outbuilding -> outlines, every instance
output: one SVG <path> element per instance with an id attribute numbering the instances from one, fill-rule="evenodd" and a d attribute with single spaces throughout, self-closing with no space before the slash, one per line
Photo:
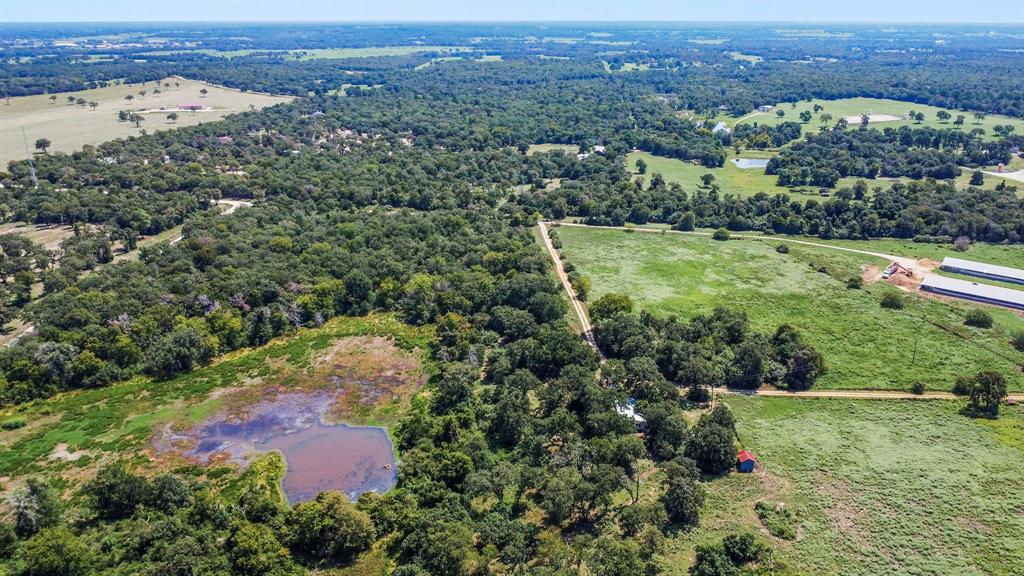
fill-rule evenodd
<path id="1" fill-rule="evenodd" d="M 637 432 L 642 433 L 646 432 L 647 427 L 645 418 L 636 412 L 636 400 L 631 398 L 630 398 L 625 405 L 616 405 L 615 409 L 618 414 L 632 421 Z"/>
<path id="2" fill-rule="evenodd" d="M 758 107 L 758 111 L 763 112 L 768 112 L 772 111 L 775 107 L 774 105 L 762 105 Z"/>
<path id="3" fill-rule="evenodd" d="M 941 264 L 941 269 L 946 271 L 1004 282 L 1020 284 L 1024 284 L 1024 270 L 1020 269 L 972 261 L 951 257 L 945 257 Z"/>
<path id="4" fill-rule="evenodd" d="M 1020 310 L 1024 310 L 1024 291 L 995 286 L 935 275 L 927 275 L 921 285 L 921 290 L 937 294 Z"/>
<path id="5" fill-rule="evenodd" d="M 756 458 L 754 456 L 749 450 L 742 450 L 738 453 L 737 464 L 737 468 L 739 472 L 748 473 L 754 472 L 756 468 L 757 464 Z"/>

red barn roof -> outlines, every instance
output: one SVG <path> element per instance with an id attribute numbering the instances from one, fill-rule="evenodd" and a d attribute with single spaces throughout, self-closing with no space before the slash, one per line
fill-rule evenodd
<path id="1" fill-rule="evenodd" d="M 741 450 L 738 455 L 739 462 L 754 461 L 756 462 L 756 458 L 754 456 L 750 451 L 746 450 Z"/>

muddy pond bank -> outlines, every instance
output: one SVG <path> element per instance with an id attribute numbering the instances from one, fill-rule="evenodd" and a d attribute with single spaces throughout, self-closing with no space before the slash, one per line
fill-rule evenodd
<path id="1" fill-rule="evenodd" d="M 322 491 L 331 490 L 346 493 L 351 500 L 368 491 L 384 492 L 393 487 L 397 479 L 397 468 L 392 445 L 386 431 L 379 427 L 363 427 L 331 422 L 329 416 L 336 395 L 327 391 L 281 394 L 253 405 L 244 419 L 218 414 L 187 431 L 177 432 L 167 429 L 155 444 L 158 451 L 175 451 L 187 458 L 203 465 L 230 462 L 245 468 L 254 458 L 271 451 L 278 451 L 284 456 L 287 466 L 282 488 L 290 503 L 310 500 Z"/>
<path id="2" fill-rule="evenodd" d="M 381 337 L 356 337 L 339 338 L 314 353 L 306 364 L 294 368 L 277 364 L 273 373 L 254 377 L 247 385 L 218 393 L 219 410 L 199 422 L 170 422 L 162 426 L 153 437 L 152 447 L 158 456 L 181 458 L 200 465 L 233 464 L 243 469 L 259 456 L 275 450 L 283 455 L 287 466 L 281 487 L 291 504 L 311 499 L 324 490 L 344 492 L 351 500 L 368 491 L 385 492 L 397 482 L 397 465 L 391 441 L 384 427 L 351 425 L 357 423 L 394 422 L 409 399 L 426 383 L 427 375 L 416 352 L 398 349 L 393 341 Z"/>

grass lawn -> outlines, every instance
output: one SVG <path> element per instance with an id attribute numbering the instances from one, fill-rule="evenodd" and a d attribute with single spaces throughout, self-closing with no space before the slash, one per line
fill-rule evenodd
<path id="1" fill-rule="evenodd" d="M 634 174 L 634 178 L 644 177 L 648 184 L 654 173 L 660 173 L 668 183 L 679 183 L 686 191 L 693 192 L 701 183 L 700 177 L 709 173 L 713 175 L 720 188 L 722 195 L 730 194 L 746 198 L 762 192 L 772 195 L 780 193 L 803 198 L 819 198 L 820 194 L 817 188 L 805 187 L 792 189 L 776 185 L 777 176 L 764 174 L 764 168 L 753 168 L 741 169 L 732 162 L 732 158 L 771 158 L 777 152 L 761 150 L 743 150 L 738 156 L 730 149 L 726 149 L 727 159 L 724 166 L 720 168 L 708 168 L 695 163 L 655 155 L 640 151 L 630 152 L 627 158 L 627 168 Z M 647 173 L 641 177 L 636 170 L 637 159 L 642 159 L 648 164 Z M 853 185 L 858 178 L 842 178 L 836 188 Z M 889 182 L 878 182 L 887 188 Z M 869 186 L 875 185 L 870 180 Z"/>
<path id="2" fill-rule="evenodd" d="M 140 131 L 133 124 L 117 121 L 117 111 L 130 109 L 154 111 L 146 114 L 140 129 L 152 132 L 219 120 L 229 114 L 249 110 L 250 105 L 259 108 L 289 101 L 293 98 L 229 89 L 192 80 L 170 78 L 156 82 L 130 85 L 126 84 L 96 89 L 57 94 L 56 102 L 51 102 L 46 94 L 11 98 L 0 119 L 0 167 L 6 167 L 8 162 L 25 158 L 26 154 L 22 131 L 23 126 L 30 151 L 39 137 L 51 140 L 50 151 L 75 152 L 87 144 L 97 144 L 118 138 L 138 135 Z M 158 111 L 160 107 L 172 108 L 189 103 L 199 103 L 211 109 L 194 113 L 179 112 L 177 122 L 172 125 L 166 118 L 167 112 Z M 96 110 L 67 104 L 67 96 L 98 102 Z M 135 96 L 130 103 L 123 98 L 127 95 Z M 202 98 L 200 92 L 204 87 L 209 93 Z M 151 93 L 158 85 L 162 92 L 158 94 Z M 144 97 L 138 96 L 141 89 L 149 93 Z M 170 88 L 164 88 L 163 83 L 170 83 Z"/>
<path id="3" fill-rule="evenodd" d="M 69 225 L 39 225 L 22 222 L 12 222 L 0 225 L 0 235 L 15 234 L 20 235 L 37 244 L 42 244 L 47 250 L 55 250 L 59 248 L 61 241 L 74 235 L 73 227 Z"/>
<path id="4" fill-rule="evenodd" d="M 527 155 L 529 155 L 554 151 L 561 151 L 566 154 L 576 155 L 579 151 L 579 146 L 574 144 L 546 144 L 532 144 L 528 146 Z"/>
<path id="5" fill-rule="evenodd" d="M 394 339 L 398 347 L 405 350 L 424 349 L 432 337 L 430 327 L 417 328 L 405 325 L 391 315 L 372 315 L 366 317 L 333 319 L 320 328 L 303 330 L 292 336 L 281 337 L 262 347 L 231 352 L 208 366 L 170 380 L 158 381 L 142 376 L 109 387 L 72 392 L 0 410 L 0 422 L 17 418 L 26 421 L 25 427 L 0 432 L 0 477 L 6 481 L 30 474 L 44 474 L 62 485 L 72 485 L 111 458 L 125 458 L 154 471 L 162 466 L 150 459 L 150 441 L 156 429 L 171 422 L 186 424 L 199 422 L 223 407 L 234 398 L 263 397 L 264 386 L 308 386 L 313 360 L 323 354 L 337 339 L 349 336 L 384 336 Z M 360 421 L 385 426 L 394 423 L 395 406 L 389 401 L 358 415 Z M 49 458 L 62 443 L 69 453 L 81 454 L 73 463 Z"/>
<path id="6" fill-rule="evenodd" d="M 739 440 L 759 458 L 762 467 L 754 474 L 735 474 L 706 483 L 708 497 L 699 529 L 668 541 L 662 564 L 669 576 L 684 576 L 695 544 L 712 542 L 731 532 L 752 531 L 771 541 L 780 560 L 796 574 L 982 575 L 980 574 L 1024 574 L 1024 491 L 1016 489 L 1024 472 L 1024 407 L 1005 408 L 999 421 L 973 420 L 959 415 L 957 402 L 865 401 L 813 399 L 727 397 L 726 402 L 736 415 Z M 793 541 L 769 536 L 753 509 L 758 500 L 783 504 L 792 514 L 797 537 Z"/>
<path id="7" fill-rule="evenodd" d="M 1012 390 L 1024 390 L 1024 375 L 1017 367 L 1024 363 L 1024 355 L 1009 346 L 1009 333 L 1024 328 L 1024 318 L 1009 310 L 985 306 L 997 323 L 991 331 L 965 327 L 963 321 L 972 304 L 907 295 L 904 310 L 885 310 L 878 305 L 882 294 L 898 289 L 882 282 L 857 291 L 846 288 L 846 279 L 860 274 L 862 265 L 886 266 L 886 259 L 790 243 L 790 254 L 778 254 L 774 247 L 783 239 L 715 241 L 703 236 L 646 233 L 594 228 L 560 227 L 559 232 L 567 258 L 592 282 L 591 301 L 608 291 L 629 294 L 640 307 L 659 314 L 687 318 L 724 304 L 747 311 L 756 330 L 771 332 L 784 322 L 797 327 L 824 356 L 829 369 L 816 386 L 829 389 L 879 389 L 908 390 L 914 381 L 920 380 L 930 389 L 949 390 L 958 376 L 989 368 L 1005 374 Z M 991 254 L 1002 254 L 993 246 Z M 828 273 L 816 271 L 824 266 Z"/>
<path id="8" fill-rule="evenodd" d="M 610 73 L 619 72 L 637 72 L 648 71 L 650 68 L 649 64 L 644 63 L 624 62 L 621 68 L 613 70 L 608 62 L 601 60 L 605 71 Z"/>
<path id="9" fill-rule="evenodd" d="M 636 178 L 644 177 L 648 184 L 654 173 L 660 173 L 667 182 L 681 184 L 685 190 L 692 192 L 701 184 L 701 176 L 709 173 L 713 175 L 721 190 L 721 195 L 732 194 L 741 197 L 750 197 L 760 192 L 772 195 L 781 193 L 797 197 L 802 200 L 820 197 L 820 190 L 815 187 L 789 188 L 777 185 L 777 176 L 765 174 L 762 168 L 739 169 L 731 160 L 735 158 L 770 158 L 778 153 L 771 150 L 742 150 L 738 155 L 729 147 L 725 164 L 722 168 L 708 168 L 695 163 L 656 155 L 641 151 L 634 151 L 628 154 L 626 166 Z M 908 178 L 892 179 L 869 179 L 853 177 L 845 177 L 840 179 L 835 188 L 852 187 L 859 180 L 864 180 L 868 186 L 870 196 L 877 185 L 887 190 L 896 181 L 910 182 Z M 981 189 L 992 190 L 1002 182 L 1018 188 L 1018 196 L 1024 197 L 1024 184 L 1014 180 L 986 174 Z M 957 188 L 967 188 L 973 169 L 963 168 L 962 175 L 954 180 Z M 641 158 L 648 164 L 647 173 L 642 176 L 637 173 L 635 162 Z"/>
<path id="10" fill-rule="evenodd" d="M 794 108 L 791 103 L 779 103 L 776 109 L 785 111 L 785 116 L 780 118 L 774 110 L 770 112 L 754 112 L 743 117 L 734 123 L 758 123 L 764 125 L 775 125 L 787 121 L 799 122 L 799 113 L 805 110 L 812 111 L 813 119 L 805 125 L 805 129 L 817 130 L 820 125 L 820 114 L 830 113 L 834 118 L 828 125 L 834 125 L 841 117 L 856 116 L 867 113 L 902 116 L 912 111 L 924 113 L 925 119 L 920 125 L 910 120 L 896 120 L 880 122 L 872 122 L 871 126 L 881 129 L 902 126 L 942 128 L 956 128 L 951 121 L 959 114 L 965 115 L 965 122 L 960 128 L 967 131 L 979 127 L 985 130 L 987 138 L 993 138 L 994 134 L 991 128 L 995 125 L 1014 125 L 1018 134 L 1024 132 L 1024 120 L 991 114 L 978 124 L 971 113 L 948 109 L 953 118 L 948 122 L 940 122 L 935 114 L 943 108 L 894 100 L 870 98 L 849 98 L 837 100 L 817 100 L 797 102 Z M 824 107 L 824 111 L 817 113 L 813 112 L 814 103 Z M 860 119 L 851 122 L 851 129 L 856 129 Z"/>

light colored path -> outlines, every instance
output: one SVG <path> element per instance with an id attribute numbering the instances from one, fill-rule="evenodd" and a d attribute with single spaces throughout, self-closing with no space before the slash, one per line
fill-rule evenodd
<path id="1" fill-rule="evenodd" d="M 229 215 L 236 211 L 239 207 L 244 206 L 250 207 L 254 205 L 251 201 L 224 199 L 213 201 L 213 206 L 226 205 L 227 209 L 223 211 L 222 215 Z M 183 235 L 180 234 L 169 242 L 175 244 L 183 240 Z"/>
<path id="2" fill-rule="evenodd" d="M 1024 182 L 1024 169 L 1011 172 L 1000 172 L 984 171 L 983 173 L 987 175 L 1013 180 L 1020 182 Z"/>
<path id="3" fill-rule="evenodd" d="M 555 266 L 556 273 L 569 299 L 581 327 L 583 337 L 594 350 L 604 358 L 597 346 L 593 336 L 592 327 L 585 307 L 578 299 L 573 289 L 556 250 L 548 236 L 548 230 L 545 222 L 541 221 L 537 224 L 543 241 Z"/>
<path id="4" fill-rule="evenodd" d="M 752 396 L 802 398 L 840 398 L 874 400 L 954 400 L 961 398 L 949 392 L 928 392 L 918 395 L 909 392 L 873 390 L 812 390 L 796 392 L 774 389 L 745 390 L 724 388 L 715 388 L 714 393 L 719 394 L 728 394 Z M 1006 398 L 1018 402 L 1024 402 L 1024 393 L 1012 393 Z"/>

